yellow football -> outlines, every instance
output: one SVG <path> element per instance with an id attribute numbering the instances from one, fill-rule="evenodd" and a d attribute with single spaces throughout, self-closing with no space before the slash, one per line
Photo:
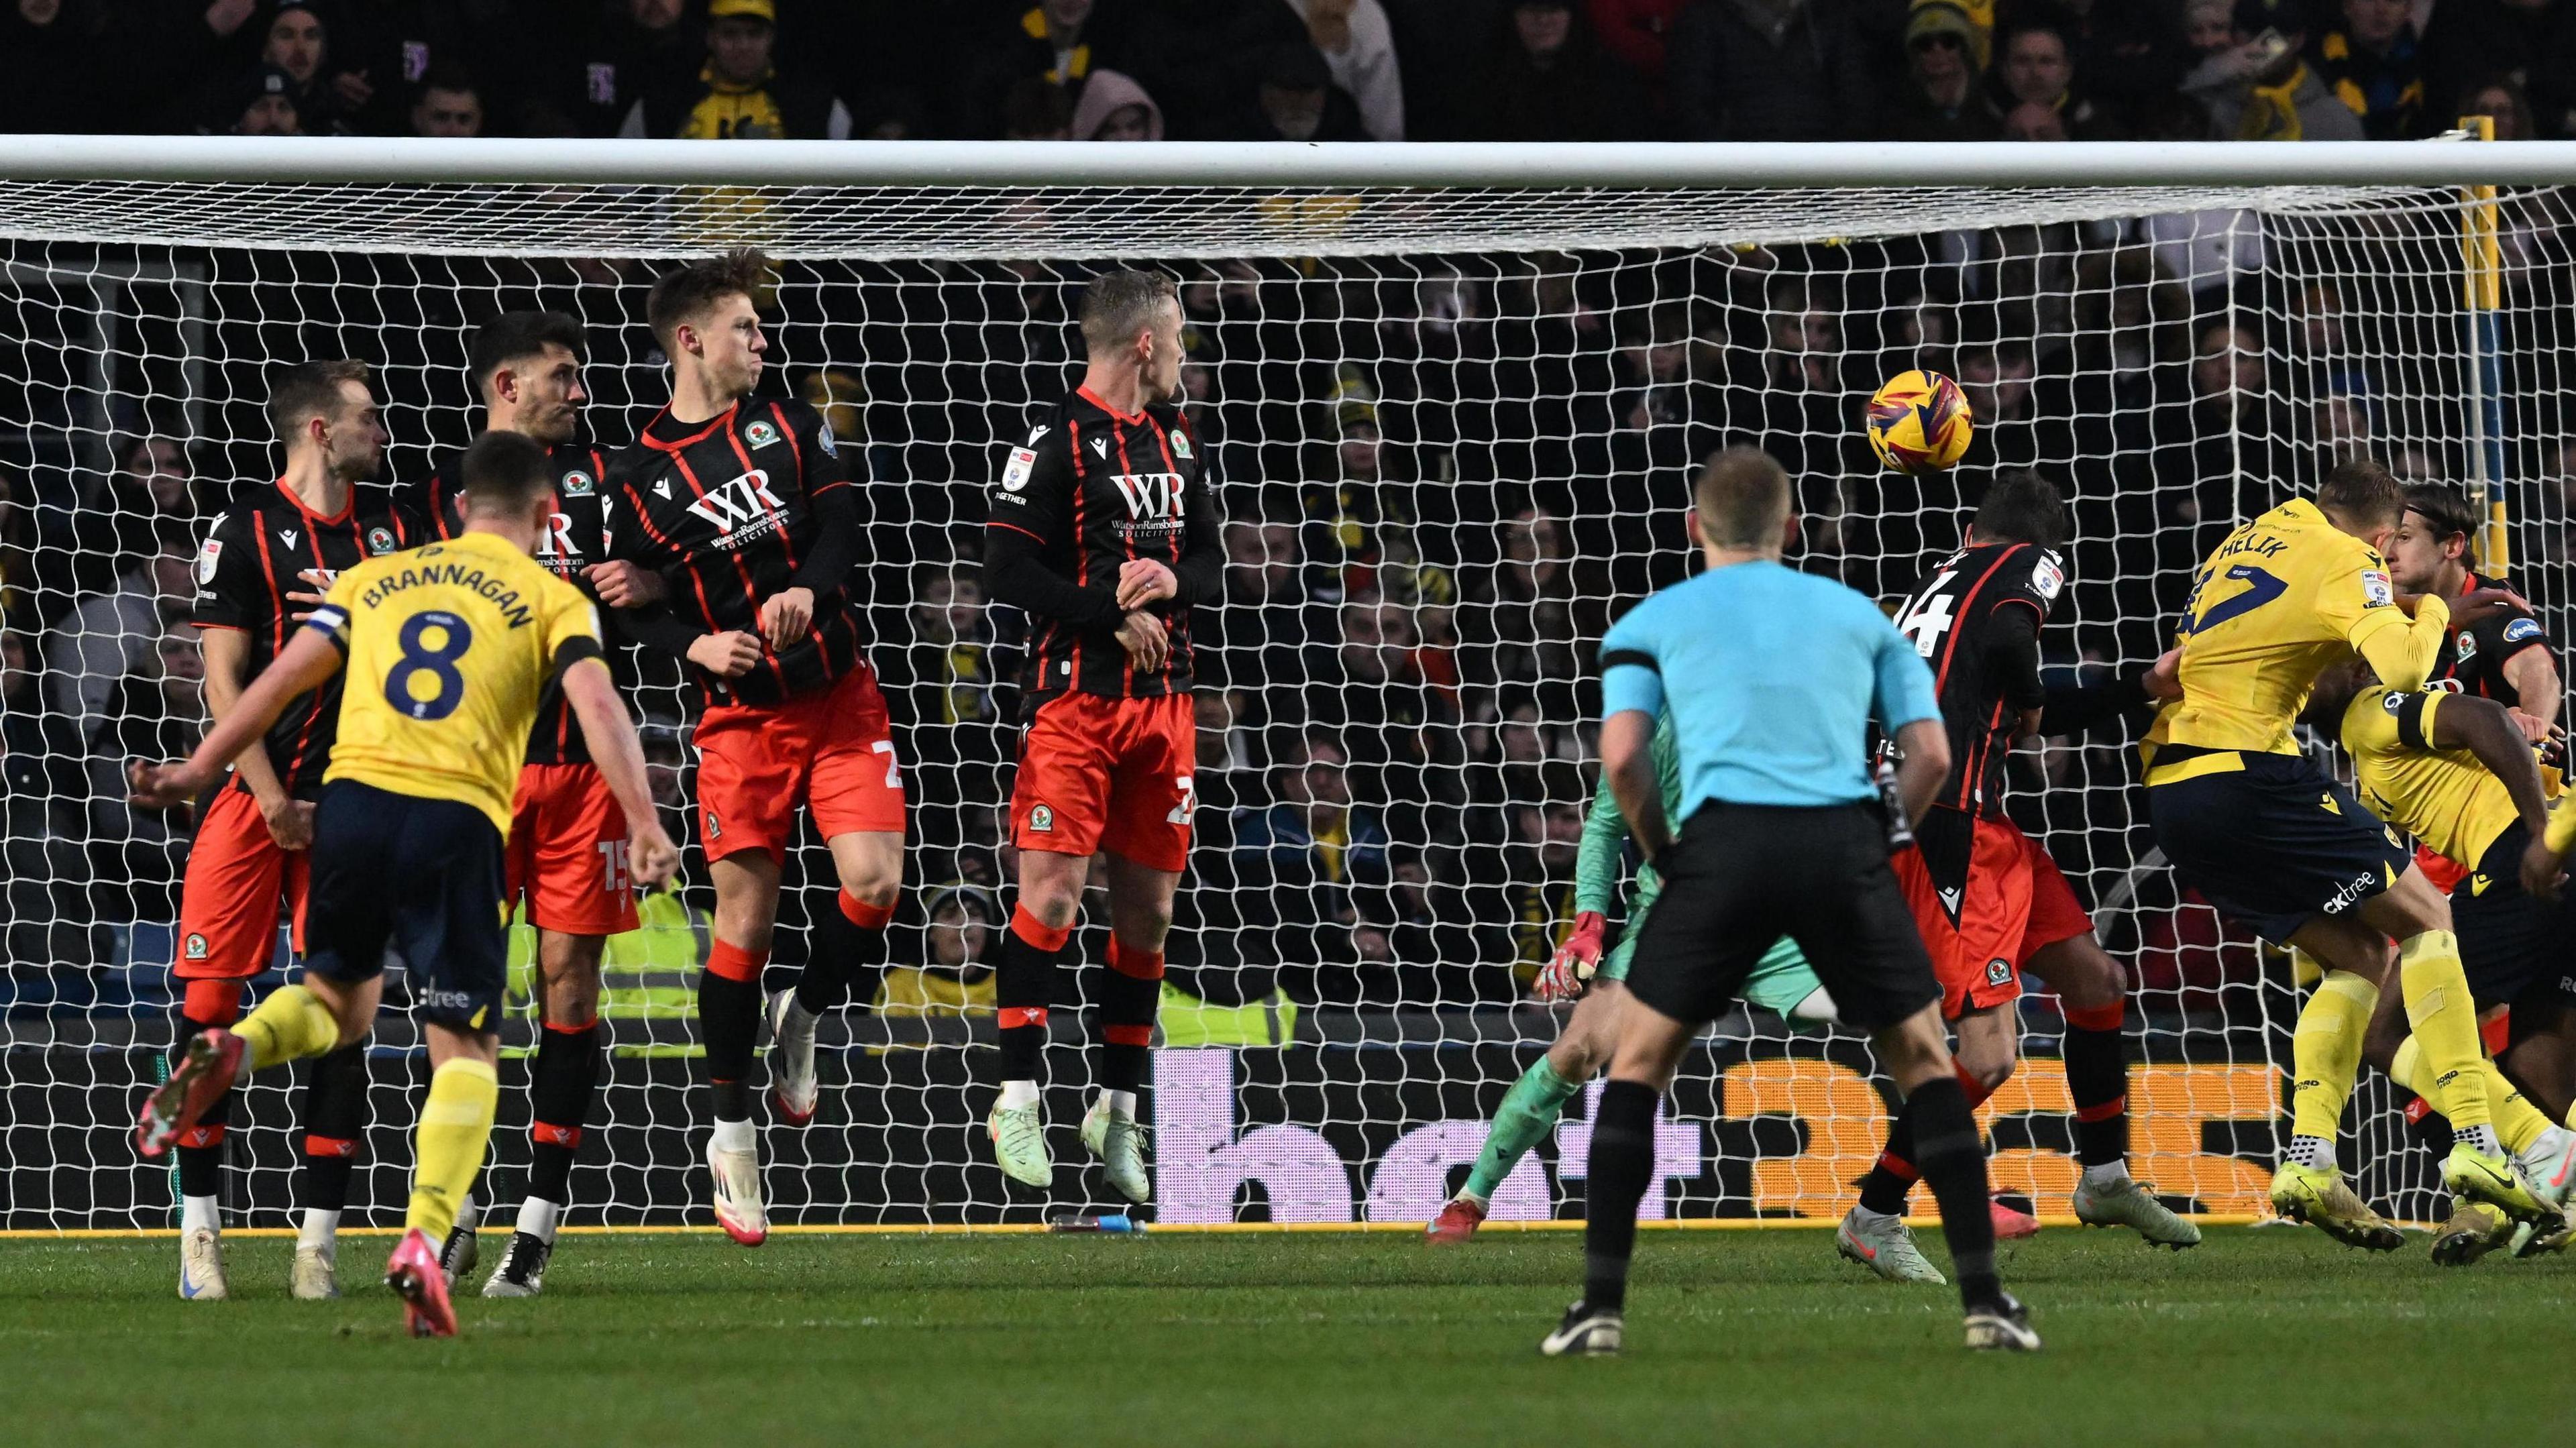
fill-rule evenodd
<path id="1" fill-rule="evenodd" d="M 1864 423 L 1871 446 L 1888 467 L 1910 473 L 1941 470 L 1955 465 L 1965 453 L 1973 436 L 1973 417 L 1964 395 L 1955 380 L 1938 373 L 1913 369 L 1887 381 L 1869 400 Z"/>

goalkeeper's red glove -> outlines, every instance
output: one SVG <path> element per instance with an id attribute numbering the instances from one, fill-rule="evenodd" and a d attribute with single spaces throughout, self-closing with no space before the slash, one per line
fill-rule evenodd
<path id="1" fill-rule="evenodd" d="M 1536 999 L 1547 1004 L 1568 1000 L 1580 995 L 1594 973 L 1602 956 L 1606 919 L 1598 912 L 1587 911 L 1577 914 L 1572 932 L 1536 977 L 1533 988 Z"/>

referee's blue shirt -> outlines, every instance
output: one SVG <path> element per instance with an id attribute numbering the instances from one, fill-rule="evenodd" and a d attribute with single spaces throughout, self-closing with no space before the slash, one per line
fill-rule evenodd
<path id="1" fill-rule="evenodd" d="M 1866 757 L 1867 728 L 1874 720 L 1890 734 L 1910 723 L 1940 717 L 1934 678 L 1922 659 L 1869 598 L 1839 583 L 1796 572 L 1774 561 L 1751 561 L 1717 568 L 1646 598 L 1611 629 L 1602 642 L 1604 714 L 1669 711 L 1678 747 L 1683 785 L 1682 819 L 1710 800 L 1741 804 L 1818 807 L 1874 798 L 1877 792 Z"/>

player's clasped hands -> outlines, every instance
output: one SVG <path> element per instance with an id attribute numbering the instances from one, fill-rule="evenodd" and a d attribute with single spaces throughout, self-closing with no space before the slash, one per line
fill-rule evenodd
<path id="1" fill-rule="evenodd" d="M 273 841 L 281 850 L 302 851 L 310 848 L 314 835 L 315 803 L 284 796 L 273 805 L 263 802 L 261 806 L 263 817 Z"/>
<path id="2" fill-rule="evenodd" d="M 1161 669 L 1170 652 L 1168 634 L 1161 620 L 1153 614 L 1132 610 L 1124 615 L 1115 634 L 1134 668 L 1148 671 Z"/>
<path id="3" fill-rule="evenodd" d="M 1576 915 L 1572 932 L 1534 979 L 1532 990 L 1536 1000 L 1551 1004 L 1573 999 L 1582 994 L 1601 959 L 1607 919 L 1598 912 L 1586 911 Z"/>
<path id="4" fill-rule="evenodd" d="M 1140 558 L 1127 561 L 1121 567 L 1117 592 L 1117 604 L 1123 610 L 1136 610 L 1150 603 L 1176 597 L 1178 590 L 1177 578 L 1168 566 L 1157 560 Z"/>
<path id="5" fill-rule="evenodd" d="M 718 678 L 734 678 L 746 673 L 761 661 L 762 645 L 759 637 L 746 631 L 734 630 L 703 635 L 690 645 L 687 655 L 691 662 Z"/>
<path id="6" fill-rule="evenodd" d="M 589 565 L 583 573 L 600 602 L 614 608 L 636 608 L 658 601 L 666 591 L 661 575 L 628 560 L 609 560 Z"/>
<path id="7" fill-rule="evenodd" d="M 762 633 L 772 650 L 784 651 L 793 640 L 807 632 L 812 622 L 815 599 L 811 590 L 800 587 L 789 587 L 773 595 L 760 605 L 758 618 Z"/>

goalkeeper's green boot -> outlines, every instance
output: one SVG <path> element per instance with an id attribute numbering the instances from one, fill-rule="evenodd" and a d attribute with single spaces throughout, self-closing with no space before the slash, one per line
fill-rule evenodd
<path id="1" fill-rule="evenodd" d="M 1110 1186 L 1131 1203 L 1144 1204 L 1152 1196 L 1142 1129 L 1130 1113 L 1114 1109 L 1104 1094 L 1087 1111 L 1080 1125 L 1080 1140 L 1101 1163 Z"/>
<path id="2" fill-rule="evenodd" d="M 1046 1141 L 1041 1105 L 1036 1103 L 1020 1108 L 1005 1108 L 997 1103 L 988 1121 L 988 1133 L 993 1144 L 996 1162 L 1008 1178 L 1033 1187 L 1051 1187 L 1053 1168 Z"/>
<path id="3" fill-rule="evenodd" d="M 2198 1245 L 2202 1238 L 2198 1226 L 2165 1207 L 2147 1186 L 2124 1177 L 2105 1183 L 2080 1182 L 2072 1196 L 2073 1213 L 2087 1226 L 2104 1227 L 2126 1226 L 2136 1229 L 2148 1244 L 2178 1250 Z"/>
<path id="4" fill-rule="evenodd" d="M 2358 1198 L 2335 1167 L 2311 1168 L 2284 1161 L 2276 1170 L 2270 1189 L 2270 1200 L 2283 1217 L 2315 1226 L 2345 1244 L 2377 1251 L 2393 1251 L 2405 1245 L 2403 1235 Z"/>

